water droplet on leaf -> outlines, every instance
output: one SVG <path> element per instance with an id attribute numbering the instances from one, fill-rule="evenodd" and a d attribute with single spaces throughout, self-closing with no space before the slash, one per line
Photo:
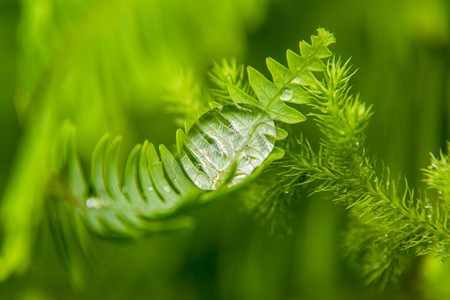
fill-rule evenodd
<path id="1" fill-rule="evenodd" d="M 229 104 L 212 109 L 201 116 L 186 133 L 183 149 L 180 155 L 182 164 L 188 176 L 200 189 L 215 190 L 229 175 L 233 175 L 228 185 L 230 187 L 240 182 L 246 177 L 252 173 L 254 169 L 261 165 L 274 148 L 276 132 L 274 122 L 267 113 L 260 108 L 245 104 Z M 234 167 L 237 171 L 235 175 L 229 173 Z M 208 128 L 215 128 L 209 131 Z"/>
<path id="2" fill-rule="evenodd" d="M 288 101 L 292 99 L 294 92 L 293 94 L 293 90 L 289 89 L 283 89 L 281 94 L 280 97 L 283 100 Z"/>
<path id="3" fill-rule="evenodd" d="M 91 208 L 96 208 L 98 209 L 102 207 L 101 201 L 99 199 L 95 198 L 88 198 L 86 201 L 86 207 Z"/>
<path id="4" fill-rule="evenodd" d="M 299 76 L 297 76 L 290 82 L 293 84 L 301 84 L 301 80 Z"/>

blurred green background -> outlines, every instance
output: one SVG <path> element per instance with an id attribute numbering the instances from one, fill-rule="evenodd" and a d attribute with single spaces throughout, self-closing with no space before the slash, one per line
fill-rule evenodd
<path id="1" fill-rule="evenodd" d="M 381 294 L 366 286 L 358 273 L 348 267 L 340 247 L 341 234 L 345 225 L 345 210 L 322 198 L 303 199 L 294 207 L 293 234 L 280 240 L 269 236 L 266 229 L 250 216 L 238 199 L 224 199 L 196 213 L 197 226 L 191 234 L 180 236 L 157 236 L 134 243 L 113 243 L 99 239 L 94 241 L 97 257 L 96 269 L 87 268 L 84 287 L 73 287 L 61 265 L 46 223 L 38 226 L 43 209 L 46 165 L 50 142 L 62 120 L 69 119 L 77 126 L 82 161 L 87 164 L 96 141 L 107 131 L 124 136 L 126 152 L 135 144 L 145 139 L 170 146 L 174 146 L 177 124 L 173 115 L 168 112 L 169 98 L 176 92 L 178 75 L 186 69 L 199 84 L 205 84 L 207 71 L 215 59 L 234 56 L 242 63 L 252 66 L 266 74 L 265 57 L 270 56 L 285 64 L 285 49 L 298 50 L 298 42 L 311 36 L 320 25 L 336 34 L 337 44 L 331 48 L 345 59 L 352 57 L 352 64 L 359 69 L 353 80 L 354 90 L 365 102 L 373 105 L 375 113 L 369 128 L 367 144 L 369 151 L 392 168 L 393 174 L 405 174 L 412 185 L 422 187 L 420 169 L 428 166 L 429 152 L 437 153 L 450 138 L 450 2 L 446 0 L 341 0 L 337 1 L 287 0 L 40 0 L 2 0 L 0 6 L 0 191 L 5 203 L 14 203 L 13 209 L 3 209 L 1 217 L 12 222 L 19 219 L 33 230 L 27 233 L 37 241 L 23 257 L 31 257 L 30 269 L 0 284 L 0 299 L 449 299 L 450 266 L 430 258 L 418 258 L 415 266 L 400 284 L 389 288 Z M 307 121 L 298 127 L 312 142 L 319 142 Z M 25 270 L 27 263 L 17 258 L 18 270 Z"/>

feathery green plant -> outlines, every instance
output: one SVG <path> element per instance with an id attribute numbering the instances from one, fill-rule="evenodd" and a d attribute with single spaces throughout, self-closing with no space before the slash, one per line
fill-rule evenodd
<path id="1" fill-rule="evenodd" d="M 282 129 L 276 129 L 272 119 L 291 124 L 304 121 L 305 117 L 295 109 L 286 105 L 283 101 L 299 103 L 293 95 L 286 97 L 286 83 L 275 85 L 254 69 L 249 69 L 249 82 L 257 97 L 250 96 L 240 88 L 248 89 L 245 84 L 235 86 L 231 84 L 242 82 L 242 72 L 235 72 L 237 65 L 233 62 L 229 68 L 224 61 L 224 76 L 217 76 L 215 83 L 223 89 L 222 96 L 229 90 L 232 99 L 235 103 L 218 106 L 211 104 L 212 109 L 203 114 L 195 123 L 186 125 L 186 134 L 180 129 L 177 134 L 177 141 L 181 163 L 183 170 L 173 156 L 164 146 L 160 146 L 160 159 L 153 145 L 146 142 L 142 145 L 138 145 L 131 151 L 124 169 L 124 177 L 118 176 L 117 161 L 119 138 L 111 139 L 106 135 L 99 141 L 92 155 L 91 181 L 88 190 L 75 154 L 72 129 L 61 135 L 69 140 L 58 144 L 66 145 L 54 157 L 62 157 L 57 165 L 55 178 L 66 178 L 57 187 L 66 186 L 66 192 L 55 191 L 52 198 L 66 203 L 68 194 L 76 213 L 71 214 L 75 217 L 73 232 L 77 235 L 80 219 L 96 234 L 106 237 L 135 237 L 150 232 L 171 230 L 175 227 L 183 227 L 185 223 L 173 225 L 162 223 L 162 219 L 177 216 L 182 208 L 188 205 L 198 206 L 224 193 L 224 189 L 250 179 L 258 174 L 255 169 L 282 157 L 284 152 L 277 148 L 273 151 L 277 135 L 286 136 Z M 326 48 L 333 40 L 331 34 L 321 29 L 322 37 L 315 39 L 313 51 L 304 55 L 305 59 L 298 57 L 301 77 L 289 79 L 295 84 L 311 78 L 313 72 L 324 66 L 320 59 L 330 56 L 330 52 Z M 62 247 L 65 257 L 71 256 L 69 247 Z M 230 79 L 230 72 L 238 75 L 238 79 Z M 59 232 L 58 237 L 63 237 L 71 232 Z M 217 190 L 210 194 L 204 190 Z M 67 240 L 58 244 L 68 245 Z M 216 75 L 220 68 L 216 65 Z"/>
<path id="2" fill-rule="evenodd" d="M 28 270 L 38 233 L 45 216 L 46 188 L 50 181 L 50 148 L 62 122 L 68 119 L 75 125 L 79 136 L 78 151 L 83 163 L 87 161 L 92 147 L 105 132 L 122 133 L 127 146 L 147 135 L 158 120 L 148 117 L 159 108 L 159 99 L 164 97 L 160 82 L 162 74 L 166 74 L 182 65 L 188 65 L 195 70 L 201 70 L 204 63 L 208 63 L 208 57 L 215 57 L 229 53 L 239 54 L 245 42 L 241 33 L 261 19 L 266 0 L 220 2 L 208 0 L 186 1 L 141 0 L 131 1 L 68 0 L 64 1 L 51 0 L 39 2 L 24 0 L 14 4 L 20 14 L 16 33 L 9 43 L 17 43 L 17 77 L 9 75 L 15 81 L 13 98 L 21 128 L 20 139 L 11 171 L 1 202 L 0 213 L 0 245 L 0 281 Z M 161 16 L 171 16 L 169 22 Z"/>
<path id="3" fill-rule="evenodd" d="M 299 145 L 293 150 L 286 149 L 286 157 L 277 162 L 279 169 L 266 171 L 271 175 L 252 191 L 250 206 L 257 208 L 257 214 L 262 214 L 270 224 L 280 210 L 286 210 L 277 201 L 286 201 L 286 205 L 290 199 L 299 197 L 299 186 L 312 185 L 314 194 L 323 193 L 335 201 L 344 204 L 351 213 L 352 222 L 346 235 L 345 247 L 348 255 L 361 269 L 369 282 L 378 281 L 381 286 L 396 279 L 407 265 L 405 262 L 409 254 L 422 255 L 434 252 L 444 258 L 449 255 L 448 250 L 450 234 L 448 230 L 448 210 L 446 206 L 446 192 L 449 186 L 447 162 L 446 157 L 442 154 L 440 161 L 433 156 L 432 166 L 427 171 L 429 187 L 439 190 L 440 197 L 436 199 L 425 194 L 418 197 L 408 185 L 392 179 L 388 168 L 383 167 L 380 175 L 373 159 L 369 157 L 364 147 L 365 130 L 372 112 L 358 98 L 350 94 L 349 80 L 353 74 L 350 70 L 349 62 L 343 63 L 334 57 L 327 62 L 327 66 L 320 64 L 320 58 L 329 56 L 328 49 L 318 50 L 319 45 L 327 45 L 334 41 L 331 35 L 327 37 L 327 33 L 319 29 L 319 36 L 312 38 L 312 46 L 304 42 L 300 43 L 301 57 L 289 50 L 287 54 L 289 69 L 268 58 L 266 63 L 279 90 L 270 94 L 272 100 L 277 94 L 282 98 L 292 99 L 296 103 L 307 104 L 313 108 L 312 115 L 323 135 L 322 142 L 318 154 L 314 153 L 306 139 L 298 141 Z M 266 90 L 274 89 L 274 84 L 256 75 Z M 264 90 L 260 87 L 255 87 L 255 70 L 249 69 L 250 82 L 255 90 Z M 242 99 L 243 95 L 234 89 L 230 90 L 236 99 Z M 313 67 L 305 68 L 305 62 L 311 63 Z M 317 77 L 313 75 L 312 71 L 320 72 Z M 311 57 L 315 52 L 316 58 L 303 58 Z M 281 195 L 288 194 L 288 198 Z"/>
<path id="4" fill-rule="evenodd" d="M 441 154 L 440 158 L 432 157 L 432 165 L 426 171 L 428 187 L 438 191 L 435 196 L 424 192 L 418 196 L 404 180 L 393 180 L 387 167 L 377 165 L 364 148 L 365 130 L 372 114 L 371 109 L 350 93 L 349 81 L 353 74 L 348 61 L 344 63 L 328 49 L 335 42 L 334 35 L 323 29 L 318 29 L 318 35 L 311 37 L 311 43 L 300 41 L 300 54 L 287 50 L 288 68 L 269 57 L 266 62 L 273 79 L 269 80 L 255 69 L 248 67 L 248 84 L 242 67 L 233 60 L 215 64 L 210 74 L 214 86 L 210 95 L 197 100 L 210 99 L 208 110 L 194 121 L 185 123 L 185 129 L 177 132 L 178 154 L 174 155 L 162 144 L 158 153 L 153 145 L 147 141 L 134 147 L 128 156 L 122 176 L 118 170 L 118 150 L 121 138 L 105 135 L 98 143 L 92 154 L 90 180 L 86 181 L 76 153 L 74 127 L 67 124 L 63 126 L 54 151 L 53 176 L 48 188 L 50 221 L 56 242 L 69 268 L 79 277 L 75 247 L 89 253 L 87 229 L 97 235 L 107 238 L 136 238 L 149 234 L 189 228 L 192 223 L 187 212 L 238 189 L 247 188 L 249 197 L 246 201 L 250 208 L 269 223 L 272 232 L 279 231 L 278 227 L 286 228 L 286 216 L 291 214 L 290 202 L 299 200 L 304 190 L 314 194 L 321 194 L 343 205 L 348 209 L 351 220 L 344 244 L 347 254 L 362 270 L 369 282 L 379 282 L 383 285 L 398 278 L 407 264 L 409 255 L 422 255 L 434 252 L 444 258 L 449 255 L 450 235 L 448 228 L 448 208 L 450 188 L 450 177 L 447 155 Z M 305 121 L 306 117 L 295 107 L 287 104 L 308 105 L 312 110 L 311 116 L 323 135 L 319 149 L 314 151 L 307 139 L 290 136 L 279 125 L 293 124 Z"/>
<path id="5" fill-rule="evenodd" d="M 136 238 L 153 233 L 164 232 L 189 228 L 192 224 L 192 220 L 184 214 L 192 207 L 198 207 L 218 197 L 222 197 L 233 189 L 226 189 L 242 181 L 249 180 L 258 174 L 254 169 L 266 165 L 282 156 L 283 152 L 278 149 L 273 150 L 275 138 L 275 125 L 265 112 L 255 107 L 251 108 L 245 105 L 229 104 L 224 106 L 216 107 L 205 114 L 187 130 L 186 135 L 180 128 L 178 135 L 181 165 L 164 145 L 160 145 L 158 154 L 153 144 L 146 142 L 135 146 L 128 156 L 122 176 L 118 172 L 118 151 L 121 137 L 112 138 L 107 134 L 99 141 L 92 155 L 90 181 L 86 183 L 76 152 L 74 137 L 75 130 L 72 124 L 65 124 L 56 143 L 53 181 L 49 187 L 51 223 L 56 242 L 75 280 L 80 280 L 78 267 L 72 264 L 76 255 L 73 249 L 78 249 L 74 242 L 78 241 L 84 254 L 89 255 L 88 244 L 85 227 L 95 234 L 105 238 Z M 216 190 L 209 193 L 205 190 Z"/>
<path id="6" fill-rule="evenodd" d="M 231 60 L 224 59 L 219 63 L 215 62 L 209 74 L 211 81 L 216 87 L 210 89 L 212 95 L 217 102 L 222 103 L 229 103 L 233 102 L 228 90 L 228 86 L 230 85 L 238 88 L 251 95 L 252 91 L 245 75 L 245 69 L 243 65 L 237 63 L 236 58 L 229 59 Z"/>

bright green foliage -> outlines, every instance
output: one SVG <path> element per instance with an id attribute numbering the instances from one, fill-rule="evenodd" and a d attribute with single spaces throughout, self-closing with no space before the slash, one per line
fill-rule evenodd
<path id="1" fill-rule="evenodd" d="M 165 78 L 165 82 L 163 82 L 164 90 L 165 111 L 169 113 L 175 117 L 175 123 L 181 128 L 186 120 L 195 120 L 209 109 L 208 103 L 210 100 L 207 94 L 202 90 L 199 79 L 189 70 L 178 70 Z"/>
<path id="2" fill-rule="evenodd" d="M 267 159 L 273 148 L 276 136 L 286 137 L 286 132 L 280 128 L 275 129 L 273 122 L 261 107 L 275 114 L 288 110 L 297 115 L 301 115 L 298 111 L 285 105 L 280 100 L 266 95 L 265 83 L 270 82 L 257 72 L 249 81 L 261 101 L 257 100 L 235 87 L 237 93 L 241 93 L 253 101 L 251 104 L 245 103 L 221 106 L 212 109 L 206 113 L 193 124 L 186 125 L 187 135 L 180 130 L 177 137 L 183 166 L 190 179 L 186 175 L 170 152 L 164 146 L 160 147 L 160 159 L 153 145 L 146 142 L 133 148 L 128 157 L 123 176 L 118 175 L 117 159 L 120 138 L 112 139 L 105 135 L 98 143 L 93 153 L 90 184 L 85 184 L 74 149 L 73 135 L 68 132 L 61 135 L 70 141 L 62 142 L 63 148 L 56 152 L 56 157 L 62 157 L 54 179 L 62 181 L 58 186 L 65 186 L 67 191 L 52 191 L 52 198 L 58 199 L 59 205 L 54 206 L 53 211 L 67 212 L 69 223 L 57 223 L 53 230 L 57 237 L 71 236 L 75 231 L 75 240 L 81 240 L 81 245 L 85 245 L 83 223 L 93 232 L 104 237 L 126 238 L 137 237 L 150 233 L 165 231 L 187 227 L 186 219 L 172 219 L 188 205 L 200 205 L 217 196 L 207 195 L 196 187 L 194 183 L 203 189 L 218 189 L 217 195 L 224 194 L 220 186 L 232 186 L 246 179 L 254 178 L 261 170 L 249 176 L 255 168 L 282 157 L 283 151 L 277 150 Z M 223 76 L 218 75 L 219 70 L 216 66 L 216 82 L 223 91 L 240 80 L 218 84 L 220 78 L 227 78 L 230 68 L 223 68 Z M 60 246 L 65 257 L 71 257 L 69 247 Z M 68 204 L 63 200 L 68 196 L 76 203 Z M 70 245 L 73 243 L 63 240 L 59 245 Z M 231 68 L 237 69 L 236 64 L 231 63 Z M 194 89 L 194 95 L 199 95 L 198 89 Z M 237 86 L 249 90 L 245 85 Z"/>
<path id="3" fill-rule="evenodd" d="M 447 155 L 441 152 L 439 158 L 437 158 L 431 153 L 431 163 L 427 170 L 424 171 L 427 176 L 426 181 L 428 187 L 437 193 L 438 201 L 442 203 L 448 210 L 450 207 L 450 167 L 449 163 L 450 143 L 447 143 Z"/>
<path id="4" fill-rule="evenodd" d="M 229 85 L 230 93 L 235 103 L 245 103 L 254 105 L 258 105 L 266 111 L 275 120 L 290 124 L 302 122 L 306 119 L 300 112 L 284 103 L 287 102 L 298 104 L 304 104 L 308 103 L 308 94 L 305 88 L 314 83 L 315 78 L 313 73 L 323 71 L 325 66 L 322 60 L 331 56 L 332 52 L 328 48 L 329 45 L 335 42 L 334 36 L 325 30 L 321 28 L 318 31 L 318 35 L 311 38 L 311 45 L 304 41 L 300 42 L 301 56 L 289 50 L 287 56 L 289 64 L 289 69 L 280 64 L 271 58 L 267 58 L 267 65 L 273 77 L 273 82 L 270 81 L 259 72 L 251 67 L 248 68 L 248 75 L 250 84 L 259 101 L 248 95 L 235 86 Z"/>
<path id="5" fill-rule="evenodd" d="M 447 210 L 443 203 L 423 196 L 416 196 L 406 183 L 401 184 L 391 178 L 388 168 L 383 167 L 381 174 L 377 172 L 373 160 L 368 157 L 363 145 L 364 131 L 371 113 L 357 98 L 353 98 L 349 93 L 348 79 L 351 75 L 347 63 L 342 66 L 339 62 L 331 61 L 323 81 L 316 85 L 317 89 L 314 93 L 316 101 L 312 106 L 319 112 L 314 115 L 324 136 L 319 170 L 313 172 L 312 178 L 317 178 L 322 182 L 317 191 L 329 192 L 336 201 L 344 203 L 352 212 L 356 220 L 347 236 L 346 246 L 349 253 L 361 266 L 369 281 L 379 281 L 383 284 L 398 276 L 406 265 L 402 262 L 409 253 L 421 255 L 433 252 L 443 256 L 448 256 L 446 249 L 450 242 L 450 233 L 447 229 L 448 225 Z"/>
<path id="6" fill-rule="evenodd" d="M 227 104 L 213 109 L 197 120 L 190 129 L 185 137 L 179 140 L 179 148 L 183 150 L 181 154 L 181 160 L 184 170 L 168 149 L 164 145 L 160 145 L 158 154 L 153 144 L 146 142 L 136 145 L 129 153 L 122 176 L 118 170 L 118 158 L 121 137 L 111 138 L 108 134 L 102 137 L 93 151 L 91 164 L 90 181 L 86 182 L 77 156 L 75 144 L 75 130 L 73 125 L 65 124 L 62 129 L 53 154 L 54 160 L 53 183 L 50 187 L 50 210 L 52 230 L 56 242 L 75 280 L 80 281 L 76 251 L 80 246 L 84 254 L 90 252 L 85 228 L 102 237 L 109 238 L 136 238 L 150 234 L 175 231 L 192 227 L 192 219 L 185 215 L 188 208 L 197 207 L 227 193 L 222 188 L 231 186 L 250 178 L 251 173 L 257 168 L 281 157 L 284 153 L 277 149 L 269 160 L 268 155 L 273 151 L 276 131 L 273 122 L 265 112 L 256 107 L 250 107 L 233 104 Z M 216 193 L 208 193 L 203 190 L 217 189 Z"/>
<path id="7" fill-rule="evenodd" d="M 74 135 L 67 131 L 63 134 L 67 140 L 62 142 L 63 148 L 54 151 L 61 159 L 56 170 L 55 179 L 60 179 L 59 187 L 66 187 L 65 191 L 51 191 L 55 198 L 59 198 L 60 202 L 69 204 L 76 210 L 81 210 L 83 220 L 94 233 L 107 237 L 127 238 L 141 236 L 148 232 L 163 230 L 167 226 L 160 226 L 155 220 L 162 219 L 168 215 L 172 215 L 183 205 L 200 196 L 201 192 L 183 173 L 173 156 L 162 144 L 158 155 L 153 145 L 147 142 L 137 145 L 131 150 L 124 168 L 124 175 L 120 176 L 117 169 L 118 151 L 120 143 L 120 137 L 112 139 L 106 134 L 98 143 L 93 153 L 90 183 L 85 182 L 78 160 L 74 146 Z M 73 130 L 69 126 L 67 130 Z"/>
<path id="8" fill-rule="evenodd" d="M 79 138 L 78 149 L 82 162 L 87 161 L 92 147 L 105 132 L 124 133 L 126 146 L 144 138 L 155 127 L 149 115 L 160 109 L 160 100 L 165 96 L 162 82 L 180 66 L 189 66 L 197 70 L 212 57 L 222 56 L 226 53 L 241 54 L 244 41 L 238 37 L 245 28 L 259 21 L 266 0 L 236 1 L 213 1 L 209 0 L 189 1 L 142 0 L 125 1 L 73 0 L 61 1 L 57 0 L 37 1 L 23 0 L 13 6 L 20 6 L 20 18 L 18 26 L 12 30 L 17 41 L 17 76 L 14 80 L 14 94 L 4 98 L 9 103 L 12 98 L 20 120 L 21 136 L 12 171 L 8 176 L 7 188 L 1 203 L 1 230 L 0 281 L 14 274 L 24 272 L 30 264 L 37 232 L 43 220 L 47 185 L 51 185 L 50 162 L 50 147 L 63 121 L 68 119 L 75 125 Z M 9 77 L 15 77 L 16 72 L 10 72 Z"/>
<path id="9" fill-rule="evenodd" d="M 106 134 L 98 143 L 93 153 L 90 182 L 86 182 L 76 151 L 75 142 L 75 130 L 73 125 L 66 123 L 60 131 L 60 136 L 54 151 L 53 182 L 49 190 L 49 203 L 50 223 L 54 239 L 66 264 L 76 283 L 82 282 L 80 253 L 89 258 L 91 250 L 89 246 L 89 238 L 86 229 L 102 237 L 115 238 L 137 238 L 148 234 L 184 230 L 192 227 L 192 220 L 188 217 L 176 217 L 177 211 L 185 208 L 202 195 L 201 191 L 185 176 L 173 156 L 164 146 L 160 146 L 160 155 L 157 154 L 154 146 L 146 142 L 133 148 L 128 156 L 123 176 L 119 176 L 117 165 L 120 136 L 113 139 Z"/>
<path id="10" fill-rule="evenodd" d="M 192 219 L 187 215 L 188 209 L 197 208 L 238 189 L 248 188 L 242 194 L 251 210 L 265 222 L 274 234 L 289 233 L 288 219 L 294 216 L 291 204 L 306 197 L 307 193 L 323 195 L 345 206 L 349 212 L 349 227 L 344 239 L 343 245 L 347 255 L 360 269 L 369 282 L 379 282 L 381 287 L 397 279 L 408 266 L 408 259 L 414 255 L 436 254 L 444 258 L 449 255 L 450 235 L 448 228 L 448 207 L 450 191 L 448 155 L 441 154 L 440 158 L 432 157 L 432 164 L 426 172 L 429 188 L 438 191 L 432 198 L 425 193 L 417 195 L 404 180 L 392 180 L 389 168 L 377 165 L 364 146 L 365 132 L 372 113 L 356 96 L 351 95 L 349 81 L 353 74 L 349 63 L 336 58 L 328 48 L 335 40 L 332 34 L 320 28 L 317 34 L 311 38 L 311 43 L 300 41 L 300 54 L 287 50 L 287 68 L 270 57 L 265 61 L 272 76 L 272 82 L 254 68 L 248 67 L 248 83 L 244 75 L 244 69 L 233 60 L 215 65 L 210 75 L 215 87 L 209 96 L 189 77 L 178 86 L 173 86 L 174 103 L 183 104 L 174 112 L 187 119 L 192 118 L 212 107 L 196 120 L 185 120 L 185 130 L 177 131 L 177 144 L 179 157 L 175 157 L 165 146 L 161 145 L 158 153 L 155 147 L 147 141 L 134 147 L 127 158 L 122 175 L 119 169 L 119 152 L 120 138 L 103 135 L 92 154 L 89 182 L 85 180 L 75 145 L 74 127 L 65 125 L 56 141 L 53 169 L 47 194 L 52 231 L 63 258 L 76 279 L 80 279 L 79 256 L 74 249 L 81 249 L 83 254 L 89 252 L 87 229 L 97 235 L 108 238 L 137 238 L 150 234 L 190 228 Z M 291 137 L 286 141 L 275 145 L 275 140 L 288 138 L 287 131 L 275 126 L 274 120 L 290 125 L 305 121 L 307 117 L 289 104 L 310 106 L 312 118 L 322 133 L 321 145 L 315 152 L 307 139 Z M 5 278 L 16 269 L 22 269 L 27 265 L 19 266 L 20 259 L 10 259 L 11 264 L 1 277 Z M 6 239 L 6 255 L 11 255 L 17 244 Z M 27 229 L 39 221 L 21 220 Z M 10 219 L 5 218 L 5 228 L 12 224 Z M 182 110 L 182 105 L 193 106 L 191 110 Z M 13 203 L 11 195 L 7 204 Z"/>
<path id="11" fill-rule="evenodd" d="M 128 156 L 122 177 L 118 172 L 118 152 L 121 138 L 117 137 L 113 139 L 107 134 L 98 142 L 92 156 L 91 178 L 89 183 L 85 182 L 76 154 L 73 130 L 70 125 L 63 132 L 64 139 L 61 144 L 62 148 L 55 151 L 57 157 L 62 157 L 56 164 L 55 179 L 60 181 L 58 187 L 66 187 L 65 191 L 58 190 L 52 191 L 53 197 L 60 198 L 59 201 L 82 211 L 82 219 L 94 233 L 106 237 L 125 238 L 138 237 L 150 232 L 170 230 L 179 226 L 168 225 L 163 219 L 176 214 L 176 212 L 188 205 L 203 194 L 186 176 L 173 156 L 162 144 L 159 148 L 159 156 L 154 146 L 146 141 L 135 146 Z M 184 226 L 185 222 L 175 222 Z"/>
<path id="12" fill-rule="evenodd" d="M 212 88 L 211 93 L 216 101 L 223 104 L 233 102 L 230 96 L 228 89 L 228 85 L 234 86 L 248 94 L 252 93 L 252 91 L 245 76 L 245 71 L 244 65 L 238 64 L 234 58 L 229 60 L 224 59 L 219 63 L 215 62 L 210 72 L 209 71 L 209 76 L 212 82 L 218 88 Z"/>
<path id="13" fill-rule="evenodd" d="M 315 163 L 314 158 L 314 154 L 310 148 L 301 147 L 296 143 L 288 144 L 283 147 L 286 151 L 285 156 L 271 164 L 255 181 L 255 182 L 242 192 L 242 196 L 247 207 L 268 229 L 270 234 L 276 237 L 282 237 L 292 232 L 289 222 L 295 215 L 293 208 L 294 202 L 298 203 L 307 195 L 301 191 L 302 187 L 307 179 L 304 169 L 306 165 Z M 303 151 L 307 149 L 311 151 Z"/>
<path id="14" fill-rule="evenodd" d="M 344 64 L 334 58 L 329 61 L 322 80 L 312 79 L 307 89 L 311 97 L 309 104 L 314 110 L 312 114 L 323 135 L 322 146 L 316 155 L 307 141 L 299 141 L 298 147 L 288 150 L 283 161 L 279 162 L 278 174 L 262 183 L 266 191 L 276 190 L 271 199 L 265 199 L 255 206 L 259 214 L 265 214 L 269 221 L 274 213 L 272 208 L 277 206 L 282 193 L 298 193 L 298 185 L 310 185 L 314 194 L 323 193 L 335 201 L 343 204 L 350 210 L 352 218 L 344 245 L 348 256 L 362 271 L 369 282 L 378 282 L 382 286 L 397 279 L 407 266 L 407 259 L 410 254 L 422 255 L 434 252 L 443 257 L 450 255 L 447 250 L 450 245 L 450 232 L 448 228 L 448 210 L 444 201 L 416 196 L 406 183 L 400 184 L 391 178 L 388 168 L 383 167 L 382 172 L 378 173 L 372 159 L 367 154 L 363 145 L 365 130 L 371 115 L 370 109 L 349 93 L 350 88 L 348 84 L 351 74 L 348 62 Z M 429 183 L 432 188 L 440 190 L 439 195 L 445 195 L 444 190 L 449 186 L 446 156 L 442 155 L 440 161 L 433 157 L 432 167 L 427 170 Z M 262 197 L 258 192 L 253 198 Z"/>

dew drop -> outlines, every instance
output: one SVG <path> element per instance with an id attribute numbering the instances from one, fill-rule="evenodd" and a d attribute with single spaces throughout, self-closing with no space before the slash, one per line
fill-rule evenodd
<path id="1" fill-rule="evenodd" d="M 358 147 L 359 147 L 361 143 L 359 141 L 354 144 Z"/>
<path id="2" fill-rule="evenodd" d="M 170 192 L 170 187 L 168 186 L 164 186 L 163 188 L 165 192 Z"/>
<path id="3" fill-rule="evenodd" d="M 153 191 L 154 190 L 152 186 L 149 186 L 148 189 L 149 191 Z"/>
<path id="4" fill-rule="evenodd" d="M 431 219 L 432 218 L 432 214 L 430 214 L 428 215 L 426 216 Z"/>
<path id="5" fill-rule="evenodd" d="M 263 162 L 273 149 L 276 130 L 273 121 L 267 113 L 262 109 L 245 104 L 228 104 L 223 106 L 221 113 L 218 107 L 211 110 L 198 119 L 194 125 L 186 133 L 186 137 L 198 150 L 198 155 L 190 156 L 187 146 L 183 148 L 181 155 L 188 157 L 181 160 L 187 174 L 197 187 L 204 190 L 215 190 L 225 178 L 232 177 L 228 185 L 232 186 L 237 184 Z M 242 170 L 244 174 L 229 174 L 229 168 L 235 161 L 237 170 Z M 212 131 L 205 129 L 217 127 L 218 121 L 221 125 L 218 130 Z M 166 192 L 176 193 L 169 184 Z M 275 96 L 279 99 L 281 93 L 279 89 Z M 164 184 L 162 185 L 159 192 L 165 192 Z M 247 121 L 243 123 L 239 121 L 244 116 Z M 211 164 L 213 168 L 207 167 Z"/>
<path id="6" fill-rule="evenodd" d="M 281 94 L 280 97 L 282 100 L 288 101 L 292 99 L 294 93 L 293 92 L 291 89 L 283 89 Z"/>
<path id="7" fill-rule="evenodd" d="M 95 198 L 88 198 L 86 201 L 86 207 L 91 208 L 97 208 L 97 209 L 102 207 L 102 205 L 99 199 Z"/>
<path id="8" fill-rule="evenodd" d="M 445 192 L 441 191 L 443 190 L 439 190 L 438 194 L 439 193 L 441 195 Z"/>
<path id="9" fill-rule="evenodd" d="M 290 82 L 293 84 L 301 84 L 301 80 L 299 76 L 297 76 Z"/>
<path id="10" fill-rule="evenodd" d="M 127 187 L 123 187 L 122 190 L 123 193 L 128 193 L 128 191 Z"/>

